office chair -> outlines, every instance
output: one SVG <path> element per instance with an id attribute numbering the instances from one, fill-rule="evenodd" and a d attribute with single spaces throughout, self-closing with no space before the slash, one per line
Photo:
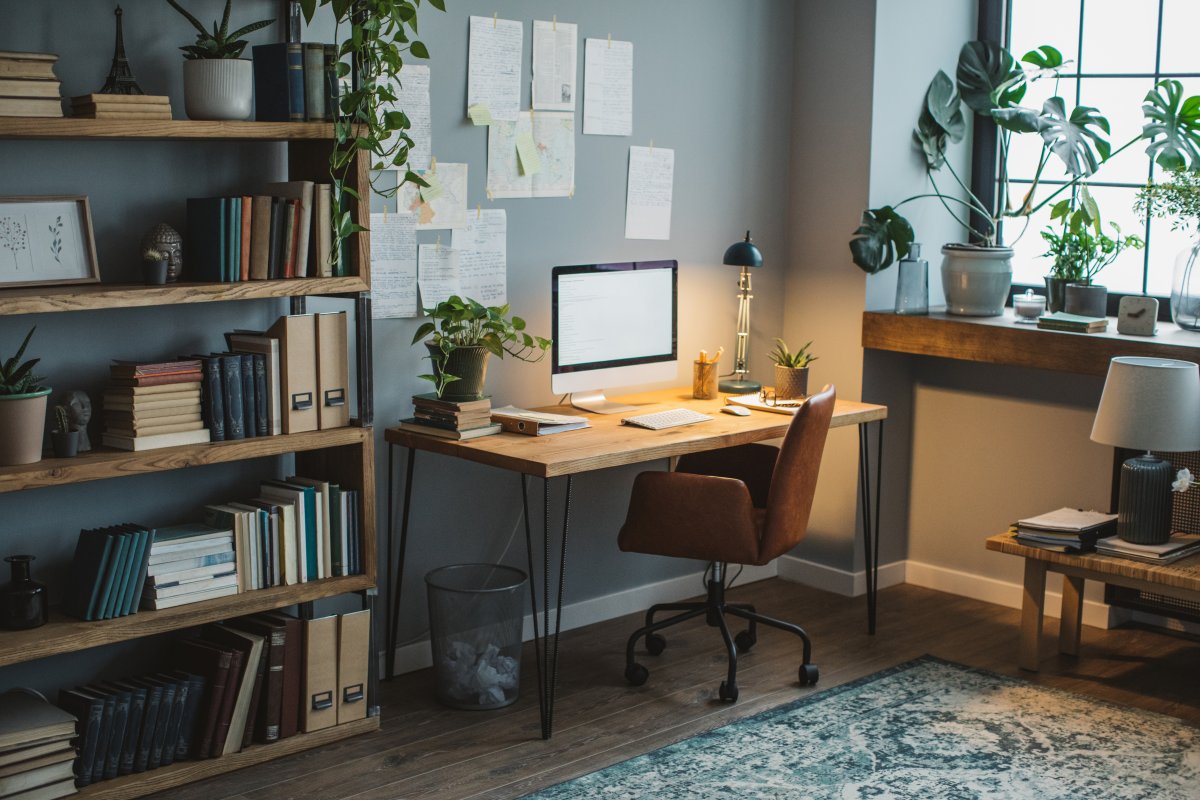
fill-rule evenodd
<path id="1" fill-rule="evenodd" d="M 651 656 L 661 654 L 667 642 L 657 631 L 704 614 L 708 625 L 719 629 L 728 654 L 728 672 L 718 691 L 722 701 L 735 702 L 739 694 L 736 683 L 737 655 L 754 647 L 758 623 L 797 634 L 803 642 L 803 657 L 799 672 L 800 685 L 814 685 L 820 677 L 818 667 L 811 663 L 811 641 L 802 627 L 756 613 L 752 605 L 725 602 L 725 572 L 729 563 L 763 565 L 787 552 L 805 536 L 822 454 L 835 402 L 835 387 L 827 386 L 798 409 L 779 447 L 755 443 L 681 457 L 675 472 L 644 472 L 636 477 L 627 516 L 618 538 L 621 550 L 712 561 L 707 580 L 707 598 L 704 602 L 655 604 L 646 612 L 646 624 L 631 635 L 627 643 L 625 676 L 630 685 L 643 685 L 649 671 L 634 659 L 634 646 L 642 637 Z M 748 629 L 732 637 L 725 618 L 726 614 L 748 620 Z M 673 616 L 655 623 L 654 616 L 661 612 L 678 612 Z"/>

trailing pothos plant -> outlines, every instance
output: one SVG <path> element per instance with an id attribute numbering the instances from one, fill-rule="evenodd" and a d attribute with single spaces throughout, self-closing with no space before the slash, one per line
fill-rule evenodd
<path id="1" fill-rule="evenodd" d="M 427 46 L 417 38 L 419 0 L 299 0 L 306 22 L 311 22 L 319 7 L 330 6 L 335 20 L 334 41 L 339 41 L 337 75 L 338 83 L 355 71 L 355 81 L 350 89 L 339 94 L 334 130 L 334 144 L 329 160 L 334 199 L 332 215 L 333 255 L 339 254 L 342 240 L 366 228 L 357 223 L 341 201 L 345 194 L 360 202 L 367 202 L 348 182 L 359 153 L 367 153 L 370 159 L 371 189 L 385 197 L 393 196 L 404 182 L 428 185 L 418 174 L 407 169 L 408 155 L 414 143 L 409 134 L 410 120 L 403 111 L 389 108 L 397 99 L 393 89 L 400 82 L 399 74 L 406 58 L 428 59 L 429 54 Z M 393 187 L 382 187 L 377 182 L 377 170 L 399 169 L 404 177 Z M 434 8 L 445 12 L 445 0 L 427 0 Z M 342 41 L 343 29 L 349 34 Z"/>
<path id="2" fill-rule="evenodd" d="M 1108 139 L 1110 123 L 1096 108 L 1080 105 L 1068 112 L 1066 102 L 1058 93 L 1058 81 L 1065 65 L 1061 52 L 1048 44 L 1026 53 L 1019 62 L 1006 50 L 993 42 L 971 41 L 960 52 L 955 82 L 940 69 L 929 86 L 912 140 L 921 152 L 932 191 L 912 196 L 892 205 L 866 210 L 850 244 L 854 263 L 868 273 L 876 273 L 907 254 L 915 236 L 912 226 L 896 209 L 917 199 L 935 198 L 980 245 L 995 246 L 1003 218 L 1028 218 L 1096 172 L 1103 163 L 1142 140 L 1148 140 L 1147 153 L 1166 169 L 1200 164 L 1200 97 L 1183 98 L 1182 85 L 1176 80 L 1162 80 L 1145 97 L 1142 108 L 1146 120 L 1140 134 L 1114 150 Z M 983 200 L 971 192 L 945 156 L 949 143 L 961 143 L 967 131 L 963 103 L 969 111 L 996 122 L 999 133 L 999 164 L 998 185 L 994 204 Z M 1024 192 L 1014 192 L 1007 165 L 1014 135 L 1038 136 L 1041 146 L 1034 178 Z M 1054 80 L 1054 91 L 1038 110 L 1020 105 L 1031 81 Z M 1041 199 L 1036 196 L 1044 171 L 1053 160 L 1061 162 L 1068 179 Z M 942 190 L 937 178 L 944 166 L 954 184 L 951 195 Z"/>

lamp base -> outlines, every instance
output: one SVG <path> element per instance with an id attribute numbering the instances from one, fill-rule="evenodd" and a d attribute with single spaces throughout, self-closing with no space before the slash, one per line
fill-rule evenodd
<path id="1" fill-rule="evenodd" d="M 762 388 L 762 384 L 757 382 L 735 376 L 729 379 L 721 380 L 718 387 L 719 392 L 730 394 L 747 394 L 757 392 Z"/>
<path id="2" fill-rule="evenodd" d="M 1118 510 L 1117 535 L 1124 540 L 1138 544 L 1164 544 L 1170 539 L 1172 502 L 1171 494 L 1172 469 L 1169 461 L 1147 454 L 1126 460 L 1121 469 Z"/>

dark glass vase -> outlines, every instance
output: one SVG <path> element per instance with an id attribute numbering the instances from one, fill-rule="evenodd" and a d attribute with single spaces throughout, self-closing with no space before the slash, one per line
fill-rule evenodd
<path id="1" fill-rule="evenodd" d="M 4 559 L 11 567 L 11 582 L 0 589 L 0 627 L 7 629 L 29 629 L 38 627 L 48 622 L 48 608 L 45 586 L 31 579 L 30 565 L 35 557 L 28 555 L 13 555 Z"/>

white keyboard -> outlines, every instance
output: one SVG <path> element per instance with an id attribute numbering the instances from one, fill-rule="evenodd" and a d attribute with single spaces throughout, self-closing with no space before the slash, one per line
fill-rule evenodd
<path id="1" fill-rule="evenodd" d="M 644 414 L 621 419 L 622 424 L 636 426 L 653 430 L 658 430 L 673 427 L 688 425 L 714 419 L 711 416 L 688 409 L 680 408 Z"/>

